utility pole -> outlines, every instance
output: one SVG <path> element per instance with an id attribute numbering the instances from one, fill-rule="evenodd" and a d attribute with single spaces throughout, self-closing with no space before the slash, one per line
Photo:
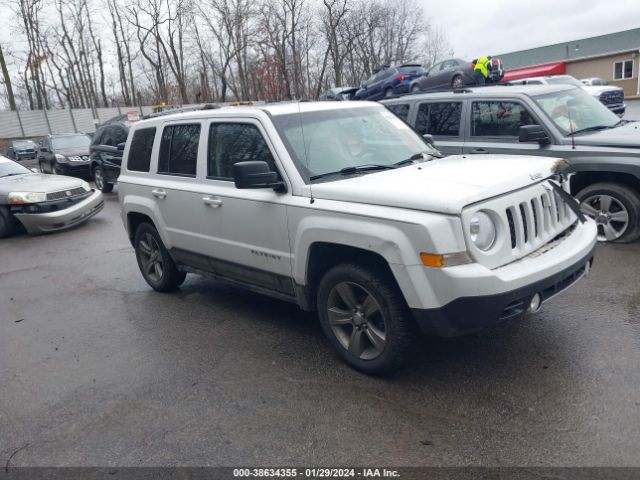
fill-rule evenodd
<path id="1" fill-rule="evenodd" d="M 0 43 L 0 67 L 2 71 L 3 76 L 6 87 L 10 109 L 13 111 L 16 111 L 15 99 L 12 87 L 11 81 L 2 50 L 2 46 Z"/>

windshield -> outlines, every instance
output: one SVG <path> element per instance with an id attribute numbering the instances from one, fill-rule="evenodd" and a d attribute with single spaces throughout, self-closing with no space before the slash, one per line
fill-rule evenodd
<path id="1" fill-rule="evenodd" d="M 14 141 L 13 144 L 14 148 L 24 148 L 22 149 L 29 148 L 34 148 L 35 144 L 31 141 Z"/>
<path id="2" fill-rule="evenodd" d="M 31 171 L 19 164 L 3 157 L 0 157 L 0 178 L 8 176 L 23 174 L 31 173 Z"/>
<path id="3" fill-rule="evenodd" d="M 89 137 L 85 135 L 76 135 L 72 136 L 68 136 L 53 138 L 52 143 L 53 149 L 60 150 L 58 149 L 80 148 L 89 147 L 90 141 Z"/>
<path id="4" fill-rule="evenodd" d="M 289 153 L 296 163 L 306 181 L 313 177 L 339 171 L 346 168 L 367 165 L 379 165 L 390 166 L 421 152 L 438 155 L 437 151 L 431 147 L 405 123 L 384 107 L 338 109 L 273 116 L 273 121 L 284 140 Z"/>
<path id="5" fill-rule="evenodd" d="M 533 97 L 536 102 L 562 132 L 566 135 L 576 131 L 598 128 L 610 128 L 621 122 L 619 118 L 597 100 L 581 89 L 571 89 Z"/>
<path id="6" fill-rule="evenodd" d="M 569 85 L 581 87 L 584 85 L 581 82 L 574 78 L 570 76 L 559 76 L 557 77 L 548 77 L 547 80 L 548 84 L 558 85 Z"/>

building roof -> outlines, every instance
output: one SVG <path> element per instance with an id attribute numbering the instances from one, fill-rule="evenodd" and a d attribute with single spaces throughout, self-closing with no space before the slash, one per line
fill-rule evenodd
<path id="1" fill-rule="evenodd" d="M 504 62 L 506 69 L 512 69 L 560 61 L 567 61 L 633 50 L 640 50 L 640 28 L 628 30 L 589 38 L 581 39 L 519 51 L 495 55 Z"/>

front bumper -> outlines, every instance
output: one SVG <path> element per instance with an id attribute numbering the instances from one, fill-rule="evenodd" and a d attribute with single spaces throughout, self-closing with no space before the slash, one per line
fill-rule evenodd
<path id="1" fill-rule="evenodd" d="M 71 228 L 87 220 L 95 215 L 103 209 L 104 205 L 103 194 L 99 191 L 94 191 L 89 197 L 67 208 L 51 212 L 43 213 L 14 213 L 14 215 L 22 224 L 29 234 L 45 233 L 57 231 Z"/>
<path id="2" fill-rule="evenodd" d="M 57 162 L 57 165 L 60 171 L 65 175 L 73 176 L 78 175 L 89 175 L 90 171 L 90 161 L 84 162 L 67 162 L 65 163 Z"/>

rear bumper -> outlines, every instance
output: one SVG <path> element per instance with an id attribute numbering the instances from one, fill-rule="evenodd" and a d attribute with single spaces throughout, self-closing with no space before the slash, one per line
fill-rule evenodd
<path id="1" fill-rule="evenodd" d="M 103 194 L 99 191 L 94 191 L 93 194 L 84 200 L 67 208 L 52 212 L 42 213 L 15 213 L 14 215 L 23 225 L 29 234 L 45 233 L 57 231 L 71 228 L 87 220 L 95 215 L 104 208 L 104 203 Z"/>
<path id="2" fill-rule="evenodd" d="M 525 314 L 533 297 L 537 293 L 541 295 L 543 303 L 570 287 L 588 273 L 589 268 L 593 262 L 593 249 L 588 254 L 570 266 L 546 278 L 520 288 L 492 295 L 465 297 L 458 298 L 442 307 L 431 309 L 412 309 L 413 316 L 424 333 L 448 337 L 456 336 L 477 331 L 501 322 L 515 319 Z"/>

